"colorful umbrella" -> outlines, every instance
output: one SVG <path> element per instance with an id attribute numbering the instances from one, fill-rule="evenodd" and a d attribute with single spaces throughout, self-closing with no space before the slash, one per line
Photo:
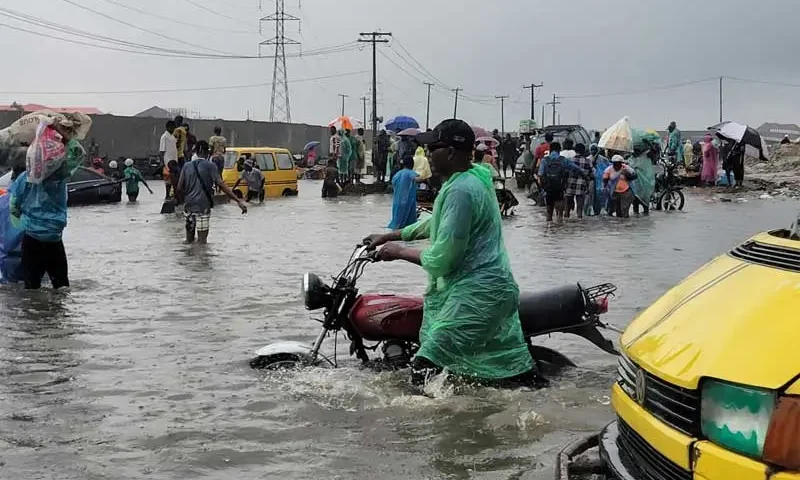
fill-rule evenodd
<path id="1" fill-rule="evenodd" d="M 417 128 L 408 128 L 403 130 L 398 133 L 399 136 L 415 136 L 419 134 L 420 130 Z"/>
<path id="2" fill-rule="evenodd" d="M 494 138 L 490 136 L 483 136 L 476 139 L 476 143 L 483 143 L 487 145 L 487 147 L 492 148 L 496 148 L 499 146 L 499 142 Z"/>
<path id="3" fill-rule="evenodd" d="M 414 128 L 418 129 L 419 125 L 417 121 L 413 118 L 408 116 L 396 116 L 386 121 L 384 125 L 387 130 L 396 131 L 400 131 L 405 130 L 410 128 Z"/>
<path id="4" fill-rule="evenodd" d="M 307 151 L 308 151 L 314 148 L 320 144 L 322 142 L 316 141 L 310 141 L 304 146 L 304 150 Z"/>
<path id="5" fill-rule="evenodd" d="M 338 129 L 347 130 L 353 130 L 362 127 L 363 125 L 361 121 L 355 118 L 347 116 L 340 116 L 329 122 L 328 127 L 334 126 Z"/>

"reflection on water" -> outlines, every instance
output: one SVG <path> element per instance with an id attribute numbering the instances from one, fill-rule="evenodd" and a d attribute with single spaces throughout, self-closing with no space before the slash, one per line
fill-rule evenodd
<path id="1" fill-rule="evenodd" d="M 615 360 L 576 337 L 557 335 L 540 340 L 575 359 L 581 367 L 553 380 L 553 387 L 542 391 L 477 389 L 454 394 L 442 385 L 425 396 L 413 395 L 403 372 L 375 374 L 359 369 L 339 343 L 339 370 L 317 369 L 267 375 L 251 371 L 246 363 L 254 349 L 276 340 L 310 341 L 319 329 L 304 310 L 298 295 L 301 272 L 313 270 L 325 278 L 339 270 L 354 246 L 366 234 L 382 230 L 390 214 L 390 198 L 381 196 L 322 201 L 318 183 L 302 182 L 300 197 L 269 201 L 243 216 L 230 204 L 214 211 L 208 247 L 183 246 L 183 220 L 178 216 L 159 216 L 160 196 L 145 196 L 140 204 L 71 209 L 66 237 L 73 287 L 69 292 L 25 292 L 13 286 L 0 289 L 0 377 L 1 478 L 192 478 L 226 479 L 275 478 L 550 478 L 553 454 L 574 435 L 595 431 L 611 419 L 608 390 L 614 378 Z M 606 320 L 621 328 L 661 293 L 703 263 L 754 232 L 787 224 L 797 205 L 779 201 L 755 201 L 745 204 L 712 204 L 698 196 L 688 196 L 688 212 L 671 215 L 658 213 L 629 221 L 589 219 L 546 228 L 539 208 L 522 204 L 517 217 L 506 221 L 505 236 L 516 277 L 522 289 L 541 289 L 564 283 L 615 283 L 620 287 Z M 421 293 L 426 282 L 423 273 L 412 265 L 394 263 L 370 266 L 360 283 L 363 290 Z"/>

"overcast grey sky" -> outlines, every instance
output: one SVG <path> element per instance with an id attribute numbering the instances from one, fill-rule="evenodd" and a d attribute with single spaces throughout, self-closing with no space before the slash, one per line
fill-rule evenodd
<path id="1" fill-rule="evenodd" d="M 637 128 L 663 128 L 672 119 L 685 129 L 702 129 L 718 120 L 718 83 L 713 77 L 725 76 L 800 84 L 797 47 L 800 43 L 800 2 L 781 0 L 746 2 L 739 0 L 575 0 L 568 2 L 533 0 L 462 0 L 349 1 L 286 0 L 287 11 L 303 19 L 300 26 L 288 23 L 286 35 L 302 42 L 304 51 L 355 41 L 360 31 L 380 30 L 394 33 L 397 43 L 378 47 L 379 115 L 408 114 L 425 121 L 426 80 L 437 83 L 431 98 L 431 123 L 453 115 L 453 95 L 446 90 L 459 85 L 467 97 L 460 100 L 458 116 L 487 128 L 500 127 L 500 105 L 493 95 L 512 95 L 506 106 L 506 128 L 511 129 L 529 115 L 529 91 L 520 88 L 526 83 L 544 82 L 536 96 L 549 100 L 555 92 L 564 97 L 559 108 L 562 123 L 580 122 L 591 128 L 604 127 L 626 114 Z M 5 46 L 6 70 L 0 89 L 0 103 L 21 102 L 91 106 L 116 114 L 133 114 L 154 105 L 197 110 L 203 115 L 235 119 L 268 117 L 270 87 L 201 91 L 75 95 L 46 95 L 14 92 L 90 92 L 212 87 L 265 83 L 272 80 L 272 59 L 179 59 L 123 53 L 70 44 L 9 29 L 13 26 L 64 37 L 68 35 L 9 18 L 0 10 L 0 41 Z M 258 19 L 274 10 L 274 1 L 264 0 L 264 10 L 259 12 L 257 0 L 3 0 L 0 7 L 92 33 L 153 46 L 208 53 L 213 50 L 243 55 L 257 55 L 259 42 L 274 34 L 272 24 L 264 23 L 264 36 L 258 34 Z M 371 51 L 367 48 L 347 52 L 287 59 L 293 122 L 322 124 L 339 114 L 339 93 L 348 94 L 346 113 L 362 117 L 360 97 L 370 91 Z M 766 121 L 800 123 L 800 88 L 725 79 L 725 118 L 757 125 Z M 76 4 L 166 36 L 172 40 L 141 31 L 79 8 Z M 121 7 L 120 3 L 177 21 L 155 18 Z M 657 87 L 710 79 L 678 88 L 652 90 Z M 312 81 L 303 79 L 352 73 L 360 73 Z M 645 92 L 618 96 L 603 95 L 617 92 Z M 288 47 L 287 53 L 300 52 L 297 47 Z M 416 60 L 424 67 L 412 70 Z M 542 107 L 536 104 L 537 120 Z"/>

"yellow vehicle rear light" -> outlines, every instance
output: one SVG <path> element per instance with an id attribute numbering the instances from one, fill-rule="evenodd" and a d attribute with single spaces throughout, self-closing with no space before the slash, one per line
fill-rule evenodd
<path id="1" fill-rule="evenodd" d="M 800 397 L 794 396 L 786 396 L 779 398 L 768 428 L 764 448 L 763 459 L 771 463 L 792 470 L 800 470 Z"/>

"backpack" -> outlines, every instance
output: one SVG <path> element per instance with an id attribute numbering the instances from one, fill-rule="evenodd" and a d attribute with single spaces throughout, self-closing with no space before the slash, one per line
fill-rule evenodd
<path id="1" fill-rule="evenodd" d="M 563 164 L 561 158 L 551 160 L 547 165 L 546 165 L 542 179 L 542 188 L 547 194 L 556 195 L 562 192 L 565 186 L 566 172 Z"/>

